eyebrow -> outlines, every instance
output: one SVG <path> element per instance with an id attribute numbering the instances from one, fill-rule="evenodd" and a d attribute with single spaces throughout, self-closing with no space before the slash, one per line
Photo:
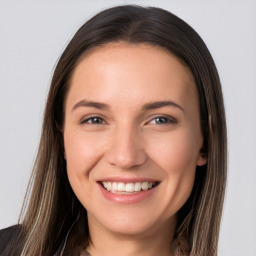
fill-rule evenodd
<path id="1" fill-rule="evenodd" d="M 180 110 L 184 111 L 184 110 L 181 106 L 176 103 L 172 101 L 158 101 L 156 102 L 148 103 L 143 106 L 143 110 L 149 110 L 156 109 L 168 106 L 179 108 Z"/>
<path id="2" fill-rule="evenodd" d="M 83 100 L 80 101 L 73 106 L 72 111 L 73 111 L 78 108 L 81 107 L 93 107 L 98 109 L 105 110 L 110 108 L 109 105 L 103 103 L 91 101 Z"/>
<path id="3" fill-rule="evenodd" d="M 172 101 L 157 101 L 155 102 L 147 103 L 143 105 L 142 110 L 151 110 L 160 108 L 168 106 L 179 108 L 180 110 L 184 111 L 184 110 L 181 106 L 176 103 Z M 72 111 L 80 107 L 91 107 L 102 110 L 106 110 L 110 109 L 110 106 L 107 104 L 98 102 L 83 100 L 81 100 L 73 106 Z"/>

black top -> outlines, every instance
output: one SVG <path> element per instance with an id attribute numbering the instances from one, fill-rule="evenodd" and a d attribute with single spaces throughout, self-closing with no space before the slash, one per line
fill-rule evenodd
<path id="1" fill-rule="evenodd" d="M 16 225 L 0 230 L 0 256 L 20 256 L 24 245 L 24 234 L 22 229 L 22 225 Z M 74 222 L 74 223 L 69 230 L 65 238 L 61 244 L 59 248 L 54 254 L 54 256 L 63 256 L 66 244 L 67 236 L 68 238 L 69 233 L 73 227 L 76 222 Z M 79 255 L 82 256 L 90 256 L 90 254 L 86 251 Z M 71 255 L 69 254 L 64 254 L 67 255 Z M 48 256 L 50 255 L 46 255 L 44 256 Z"/>
<path id="2" fill-rule="evenodd" d="M 0 256 L 20 256 L 21 254 L 24 243 L 23 238 L 24 240 L 24 235 L 22 231 L 22 225 L 15 225 L 10 227 L 0 230 Z M 54 256 L 62 256 L 65 248 L 67 236 L 62 243 L 60 247 L 54 254 Z M 70 229 L 72 229 L 73 225 L 72 226 Z M 67 237 L 69 233 L 70 232 L 68 232 Z M 45 255 L 48 256 L 50 255 Z"/>
<path id="3" fill-rule="evenodd" d="M 20 255 L 21 252 L 20 252 L 18 244 L 19 244 L 19 236 L 21 232 L 21 227 L 20 225 L 17 225 L 13 226 L 0 230 L 0 256 L 16 256 Z"/>

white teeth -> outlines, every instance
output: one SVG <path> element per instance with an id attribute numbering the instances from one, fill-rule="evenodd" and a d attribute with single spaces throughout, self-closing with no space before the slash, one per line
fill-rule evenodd
<path id="1" fill-rule="evenodd" d="M 116 191 L 117 189 L 118 191 L 118 184 L 115 182 L 113 182 L 112 185 L 112 190 Z"/>
<path id="2" fill-rule="evenodd" d="M 101 183 L 105 189 L 112 192 L 113 193 L 119 193 L 117 192 L 124 193 L 133 193 L 138 192 L 142 190 L 145 191 L 151 188 L 155 185 L 156 185 L 156 182 L 147 182 L 149 181 L 141 182 L 130 183 L 116 182 L 105 182 L 105 181 Z"/>
<path id="3" fill-rule="evenodd" d="M 105 188 L 107 189 L 107 182 L 104 182 L 102 183 L 104 187 Z"/>
<path id="4" fill-rule="evenodd" d="M 107 190 L 110 191 L 111 191 L 112 184 L 110 183 L 112 182 L 107 182 Z"/>
<path id="5" fill-rule="evenodd" d="M 148 190 L 148 182 L 142 182 L 142 190 Z"/>
<path id="6" fill-rule="evenodd" d="M 119 182 L 121 183 L 116 184 L 118 185 L 117 188 L 118 191 L 126 191 L 126 190 L 125 186 L 126 188 L 125 183 Z"/>
<path id="7" fill-rule="evenodd" d="M 141 190 L 141 182 L 136 182 L 135 185 L 134 190 L 137 192 Z"/>
<path id="8" fill-rule="evenodd" d="M 134 192 L 134 183 L 127 183 L 126 186 L 126 192 Z"/>

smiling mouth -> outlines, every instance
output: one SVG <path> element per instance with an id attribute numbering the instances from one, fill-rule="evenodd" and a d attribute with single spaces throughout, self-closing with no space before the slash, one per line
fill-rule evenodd
<path id="1" fill-rule="evenodd" d="M 103 181 L 105 182 L 100 182 L 101 186 L 106 190 L 112 193 L 117 194 L 131 194 L 138 193 L 144 191 L 149 190 L 157 186 L 160 182 L 151 182 L 147 181 L 131 183 L 117 182 Z"/>

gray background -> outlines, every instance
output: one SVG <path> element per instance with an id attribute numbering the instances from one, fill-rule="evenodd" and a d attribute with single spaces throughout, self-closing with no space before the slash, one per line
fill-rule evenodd
<path id="1" fill-rule="evenodd" d="M 46 96 L 53 70 L 59 56 L 74 33 L 86 20 L 104 8 L 116 5 L 133 3 L 157 6 L 167 9 L 179 16 L 196 29 L 208 46 L 215 60 L 222 81 L 228 122 L 229 157 L 229 170 L 228 185 L 221 231 L 219 256 L 256 256 L 256 250 L 256 148 L 256 40 L 256 1 L 243 0 L 220 0 L 216 1 L 204 0 L 177 0 L 161 1 L 153 0 L 143 1 L 99 0 L 89 1 L 81 0 L 71 1 L 64 0 L 24 1 L 0 0 L 0 204 L 0 229 L 16 223 L 26 188 L 39 140 L 41 123 Z"/>

